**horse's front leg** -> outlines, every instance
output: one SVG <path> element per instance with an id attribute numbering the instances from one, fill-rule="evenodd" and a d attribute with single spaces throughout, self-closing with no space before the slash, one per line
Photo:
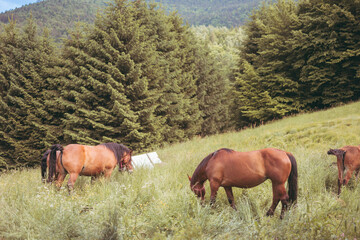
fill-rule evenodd
<path id="1" fill-rule="evenodd" d="M 113 169 L 114 168 L 110 169 L 105 169 L 104 171 L 104 175 L 105 179 L 109 179 L 112 173 Z"/>
<path id="2" fill-rule="evenodd" d="M 231 206 L 234 210 L 238 210 L 237 209 L 234 202 L 234 198 L 233 194 L 232 189 L 231 187 L 224 187 L 225 191 L 227 195 L 228 200 Z"/>
<path id="3" fill-rule="evenodd" d="M 359 168 L 355 171 L 356 181 L 357 181 L 359 176 L 360 168 Z"/>
<path id="4" fill-rule="evenodd" d="M 94 184 L 96 180 L 97 180 L 99 176 L 97 175 L 93 175 L 95 176 L 91 176 L 91 184 Z"/>
<path id="5" fill-rule="evenodd" d="M 210 186 L 211 192 L 210 201 L 210 205 L 213 206 L 216 200 L 216 198 L 217 192 L 220 186 L 220 185 L 219 181 L 215 180 L 210 180 Z"/>

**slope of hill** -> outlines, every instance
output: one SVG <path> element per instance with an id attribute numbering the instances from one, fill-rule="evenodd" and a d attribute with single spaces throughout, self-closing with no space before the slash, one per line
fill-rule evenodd
<path id="1" fill-rule="evenodd" d="M 130 239 L 134 238 L 149 239 L 300 239 L 341 239 L 357 239 L 359 235 L 360 215 L 360 186 L 353 178 L 338 198 L 336 194 L 337 182 L 337 170 L 334 157 L 326 154 L 327 150 L 345 145 L 358 145 L 360 141 L 360 101 L 351 104 L 323 111 L 291 117 L 255 128 L 203 138 L 198 138 L 178 144 L 170 145 L 157 151 L 164 164 L 153 169 L 137 169 L 132 175 L 117 173 L 113 175 L 109 181 L 101 181 L 91 184 L 89 177 L 80 177 L 76 182 L 74 195 L 69 197 L 66 189 L 56 191 L 52 186 L 42 185 L 40 178 L 40 169 L 30 169 L 22 171 L 13 171 L 0 175 L 0 203 L 0 238 L 39 239 L 49 236 L 55 239 L 77 238 L 82 239 Z M 202 206 L 190 189 L 186 174 L 191 174 L 202 159 L 210 153 L 222 147 L 227 147 L 235 150 L 248 151 L 268 147 L 276 147 L 292 152 L 297 159 L 299 176 L 299 188 L 297 205 L 288 212 L 283 220 L 279 220 L 279 205 L 273 218 L 264 216 L 271 203 L 272 196 L 270 180 L 252 189 L 234 189 L 235 203 L 238 211 L 234 211 L 229 205 L 224 191 L 220 189 L 214 209 L 209 206 L 209 184 L 206 182 L 206 205 Z"/>
<path id="2" fill-rule="evenodd" d="M 74 27 L 74 23 L 79 21 L 83 22 L 92 23 L 94 20 L 97 12 L 106 6 L 106 0 L 46 0 L 30 4 L 0 14 L 0 22 L 7 23 L 10 19 L 14 19 L 17 24 L 21 26 L 25 24 L 27 18 L 31 15 L 40 29 L 47 28 L 51 31 L 51 35 L 56 39 L 59 39 L 63 37 L 67 37 L 68 30 Z"/>
<path id="3" fill-rule="evenodd" d="M 90 23 L 94 21 L 97 12 L 100 11 L 107 5 L 108 1 L 104 0 L 45 0 L 9 11 L 0 14 L 0 22 L 7 23 L 10 18 L 14 18 L 18 24 L 22 25 L 31 12 L 31 14 L 40 28 L 46 27 L 52 31 L 52 35 L 57 39 L 67 36 L 67 31 L 74 26 L 74 23 L 80 21 Z M 202 25 L 225 26 L 229 27 L 243 24 L 251 10 L 260 5 L 261 0 L 218 0 L 214 1 L 208 0 L 191 1 L 169 0 L 157 0 L 154 2 L 160 2 L 168 12 L 177 11 L 180 16 L 191 25 Z M 153 2 L 153 0 L 148 0 L 148 2 Z"/>

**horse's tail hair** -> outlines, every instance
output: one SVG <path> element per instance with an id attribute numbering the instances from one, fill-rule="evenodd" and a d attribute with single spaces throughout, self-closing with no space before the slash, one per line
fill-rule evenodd
<path id="1" fill-rule="evenodd" d="M 41 170 L 42 182 L 45 182 L 46 180 L 47 163 L 47 158 L 49 154 L 51 151 L 49 148 L 43 155 L 41 159 Z"/>
<path id="2" fill-rule="evenodd" d="M 291 170 L 288 179 L 288 190 L 289 200 L 290 204 L 295 203 L 297 199 L 298 187 L 298 176 L 297 163 L 295 158 L 291 153 L 287 153 L 288 158 L 289 157 L 291 164 Z"/>
<path id="3" fill-rule="evenodd" d="M 60 144 L 54 144 L 50 149 L 49 166 L 48 178 L 47 182 L 53 182 L 55 174 L 56 174 L 56 152 L 58 151 L 62 152 L 59 154 L 61 154 L 60 158 L 62 158 L 63 148 Z"/>
<path id="4" fill-rule="evenodd" d="M 329 155 L 335 155 L 340 163 L 341 165 L 341 169 L 343 173 L 345 170 L 345 166 L 344 162 L 345 156 L 346 151 L 341 149 L 331 149 L 326 153 Z"/>

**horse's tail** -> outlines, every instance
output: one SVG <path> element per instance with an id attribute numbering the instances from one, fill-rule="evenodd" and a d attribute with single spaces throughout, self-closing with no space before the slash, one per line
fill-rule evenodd
<path id="1" fill-rule="evenodd" d="M 345 170 L 345 166 L 344 162 L 345 156 L 346 151 L 341 149 L 331 149 L 326 153 L 329 155 L 335 155 L 337 157 L 339 164 L 340 162 L 340 167 L 343 173 Z"/>
<path id="2" fill-rule="evenodd" d="M 56 173 L 56 152 L 59 151 L 61 152 L 60 158 L 62 158 L 63 151 L 63 147 L 59 144 L 54 144 L 50 149 L 49 165 L 48 180 L 46 181 L 51 182 L 52 182 Z"/>
<path id="3" fill-rule="evenodd" d="M 51 151 L 49 148 L 43 155 L 41 159 L 41 170 L 42 182 L 45 182 L 46 180 L 47 163 L 47 158 L 49 154 Z"/>
<path id="4" fill-rule="evenodd" d="M 295 203 L 297 199 L 298 185 L 298 176 L 297 163 L 295 158 L 291 153 L 287 153 L 288 158 L 289 157 L 291 164 L 291 170 L 288 179 L 288 190 L 289 200 L 290 204 Z"/>

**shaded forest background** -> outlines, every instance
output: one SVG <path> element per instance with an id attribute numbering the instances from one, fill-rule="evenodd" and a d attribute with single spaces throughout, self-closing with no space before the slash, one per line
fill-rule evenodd
<path id="1" fill-rule="evenodd" d="M 39 16 L 56 16 L 60 11 L 58 7 L 71 7 L 77 1 L 65 0 L 48 0 L 24 7 L 29 8 L 47 3 L 54 4 L 55 8 L 45 8 L 49 13 L 40 14 L 33 11 L 18 9 L 13 13 L 24 11 L 25 22 L 14 14 L 1 28 L 0 37 L 0 169 L 39 165 L 41 153 L 54 143 L 68 144 L 72 143 L 95 144 L 112 141 L 125 144 L 139 152 L 155 148 L 167 143 L 183 141 L 198 135 L 205 136 L 278 119 L 288 115 L 325 108 L 360 99 L 360 18 L 360 0 L 347 1 L 313 0 L 302 1 L 280 0 L 274 3 L 263 4 L 251 14 L 247 23 L 240 27 L 188 26 L 179 15 L 168 11 L 154 3 L 149 4 L 142 0 L 133 1 L 117 0 L 111 2 L 87 24 L 76 24 L 65 32 L 53 32 L 56 26 L 67 22 L 66 17 L 39 20 Z M 233 17 L 242 23 L 241 13 L 233 6 Z M 216 7 L 219 1 L 208 1 L 209 6 Z M 232 6 L 232 0 L 224 8 Z M 80 9 L 88 9 L 84 3 Z M 181 1 L 185 5 L 191 1 Z M 89 1 L 96 4 L 102 1 Z"/>

